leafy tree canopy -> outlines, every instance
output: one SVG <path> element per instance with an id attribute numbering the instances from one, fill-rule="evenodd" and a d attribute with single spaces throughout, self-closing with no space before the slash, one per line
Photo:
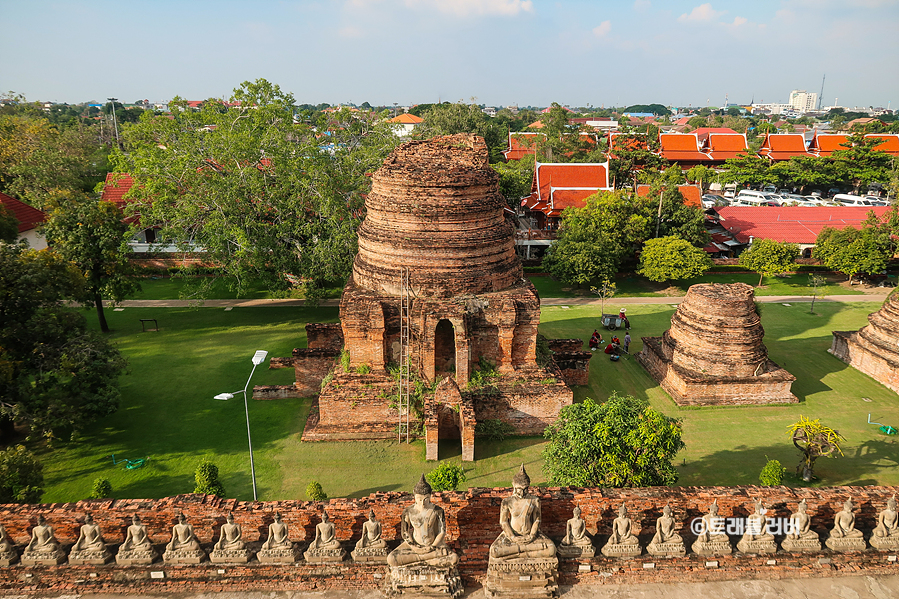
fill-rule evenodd
<path id="1" fill-rule="evenodd" d="M 622 487 L 638 487 L 676 484 L 679 476 L 671 461 L 683 447 L 681 421 L 666 416 L 650 406 L 647 401 L 614 393 L 605 403 L 599 404 L 588 398 L 581 403 L 564 407 L 560 412 L 558 419 L 546 429 L 544 436 L 549 441 L 543 452 L 544 470 L 551 485 Z"/>
<path id="2" fill-rule="evenodd" d="M 794 265 L 799 253 L 798 247 L 794 244 L 783 242 L 779 242 L 769 239 L 755 239 L 750 247 L 741 253 L 739 260 L 741 265 L 761 275 L 758 285 L 761 285 L 764 276 L 773 276 L 790 270 Z"/>
<path id="3" fill-rule="evenodd" d="M 116 410 L 119 402 L 118 378 L 125 366 L 124 360 L 102 335 L 88 329 L 84 318 L 80 313 L 65 306 L 68 301 L 81 301 L 85 297 L 84 278 L 70 263 L 51 251 L 27 250 L 23 244 L 0 244 L 0 413 L 14 421 L 29 424 L 32 433 L 52 437 L 64 431 L 73 435 L 87 424 Z"/>
<path id="4" fill-rule="evenodd" d="M 670 110 L 666 106 L 659 104 L 650 104 L 646 105 L 630 105 L 621 112 L 630 113 L 651 113 L 657 116 L 668 116 L 672 114 Z"/>
<path id="5" fill-rule="evenodd" d="M 135 183 L 130 192 L 133 213 L 140 216 L 142 227 L 159 226 L 162 239 L 173 239 L 186 250 L 199 245 L 239 293 L 255 278 L 272 290 L 284 292 L 300 284 L 309 298 L 319 297 L 327 283 L 343 281 L 348 276 L 356 250 L 356 230 L 364 215 L 363 194 L 370 189 L 369 173 L 377 169 L 399 140 L 377 114 L 345 110 L 322 115 L 313 123 L 294 122 L 294 97 L 262 79 L 244 83 L 234 91 L 229 106 L 210 100 L 198 111 L 190 111 L 180 97 L 171 102 L 172 118 L 155 116 L 146 111 L 138 124 L 126 125 L 123 132 L 127 152 L 113 155 L 117 171 L 131 173 Z"/>
<path id="6" fill-rule="evenodd" d="M 8 209 L 4 205 L 0 204 L 0 242 L 13 243 L 18 239 L 18 229 L 19 223 L 12 211 Z"/>
<path id="7" fill-rule="evenodd" d="M 872 274 L 884 271 L 894 252 L 889 233 L 884 234 L 878 227 L 867 226 L 860 229 L 853 227 L 847 227 L 841 230 L 828 227 L 823 228 L 817 237 L 813 255 L 831 269 L 848 275 L 850 282 L 857 273 Z"/>
<path id="8" fill-rule="evenodd" d="M 22 445 L 17 445 L 0 451 L 0 503 L 38 503 L 43 493 L 43 466 L 32 453 Z"/>
<path id="9" fill-rule="evenodd" d="M 518 161 L 513 160 L 507 163 L 499 162 L 491 165 L 500 176 L 499 185 L 500 191 L 505 198 L 510 208 L 515 209 L 519 206 L 521 198 L 527 196 L 531 191 L 535 165 L 535 159 L 533 155 L 526 155 Z"/>
<path id="10" fill-rule="evenodd" d="M 473 101 L 469 105 L 462 102 L 432 105 L 420 115 L 423 120 L 416 128 L 415 133 L 416 138 L 427 139 L 440 135 L 450 135 L 460 133 L 474 134 L 483 137 L 488 147 L 491 162 L 497 162 L 502 160 L 502 151 L 507 148 L 507 130 L 498 123 L 493 121 Z"/>
<path id="11" fill-rule="evenodd" d="M 672 236 L 646 240 L 641 253 L 638 273 L 653 281 L 662 282 L 670 280 L 680 280 L 700 276 L 712 266 L 712 261 L 704 250 L 697 248 L 685 240 Z"/>

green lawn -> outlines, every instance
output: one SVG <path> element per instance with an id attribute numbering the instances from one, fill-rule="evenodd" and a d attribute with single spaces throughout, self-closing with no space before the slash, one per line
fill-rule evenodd
<path id="1" fill-rule="evenodd" d="M 628 297 L 683 296 L 691 285 L 702 283 L 731 283 L 740 282 L 755 286 L 759 283 L 758 274 L 737 272 L 722 274 L 710 274 L 695 278 L 661 284 L 649 281 L 641 276 L 632 273 L 622 274 L 616 277 L 617 296 Z M 813 290 L 808 285 L 808 273 L 798 273 L 781 277 L 765 277 L 762 286 L 756 289 L 756 296 L 789 295 L 811 296 Z M 557 298 L 591 296 L 589 284 L 579 287 L 565 284 L 549 276 L 529 276 L 542 297 Z M 855 287 L 840 286 L 846 277 L 834 275 L 827 275 L 827 284 L 818 288 L 818 295 L 864 295 Z"/>
<path id="2" fill-rule="evenodd" d="M 139 279 L 142 290 L 127 299 L 150 300 L 179 299 L 191 299 L 195 297 L 198 284 L 204 279 L 198 278 L 168 277 L 146 277 Z M 216 279 L 211 289 L 206 295 L 205 299 L 265 299 L 280 297 L 267 290 L 261 283 L 252 280 L 245 293 L 239 295 L 222 279 Z M 339 298 L 342 291 L 342 286 L 335 286 L 327 290 L 326 297 L 331 298 Z M 301 298 L 304 296 L 299 292 L 293 292 L 288 296 Z"/>
<path id="3" fill-rule="evenodd" d="M 211 399 L 217 392 L 241 390 L 252 367 L 250 358 L 256 349 L 267 349 L 271 356 L 289 356 L 291 348 L 305 345 L 304 323 L 337 321 L 337 308 L 133 309 L 107 313 L 114 338 L 130 362 L 130 373 L 122 378 L 123 401 L 119 412 L 96 423 L 75 442 L 57 441 L 52 449 L 39 447 L 46 474 L 45 502 L 85 499 L 96 476 L 111 479 L 115 497 L 158 497 L 193 491 L 194 466 L 205 456 L 215 458 L 229 497 L 251 498 L 245 419 L 241 395 L 226 403 Z M 684 419 L 686 448 L 679 457 L 682 484 L 754 484 L 767 456 L 781 460 L 791 470 L 798 457 L 784 431 L 800 414 L 824 420 L 847 436 L 846 458 L 818 461 L 822 484 L 899 484 L 899 448 L 894 437 L 887 437 L 866 422 L 869 411 L 875 421 L 899 425 L 899 397 L 894 393 L 827 354 L 832 331 L 860 328 L 879 303 L 824 304 L 816 306 L 817 315 L 808 315 L 808 305 L 765 304 L 762 316 L 771 357 L 798 377 L 792 388 L 803 403 L 787 407 L 679 409 L 632 358 L 612 364 L 603 353 L 592 358 L 589 386 L 575 389 L 575 397 L 605 399 L 614 390 L 646 398 L 665 413 Z M 364 496 L 373 491 L 408 489 L 420 473 L 435 466 L 425 461 L 422 441 L 403 446 L 394 442 L 300 443 L 299 438 L 309 407 L 309 400 L 252 401 L 250 410 L 259 494 L 263 500 L 302 498 L 309 480 L 318 480 L 330 496 Z M 526 463 L 535 483 L 543 481 L 540 457 L 542 438 L 516 438 L 499 443 L 477 442 L 476 463 L 465 464 L 469 486 L 507 486 L 519 464 Z M 599 307 L 545 307 L 540 331 L 552 337 L 587 337 L 598 324 Z M 659 335 L 668 327 L 672 306 L 633 305 L 628 308 L 634 326 L 632 352 L 640 350 L 639 336 Z M 257 370 L 252 384 L 286 384 L 293 380 L 292 370 Z M 144 468 L 132 471 L 112 464 L 110 454 L 131 459 L 150 456 Z M 158 318 L 161 330 L 157 333 L 140 333 L 139 318 Z M 441 445 L 441 458 L 459 461 L 459 442 Z"/>

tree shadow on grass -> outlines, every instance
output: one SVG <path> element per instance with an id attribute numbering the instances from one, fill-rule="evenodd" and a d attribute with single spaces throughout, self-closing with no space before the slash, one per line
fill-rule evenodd
<path id="1" fill-rule="evenodd" d="M 501 441 L 496 441 L 478 437 L 475 441 L 475 460 L 477 461 L 495 457 L 507 454 L 545 442 L 543 437 L 517 437 L 509 437 Z"/>

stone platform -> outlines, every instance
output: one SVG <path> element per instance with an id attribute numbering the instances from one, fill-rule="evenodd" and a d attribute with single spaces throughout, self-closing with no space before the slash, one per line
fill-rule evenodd
<path id="1" fill-rule="evenodd" d="M 819 539 L 793 539 L 785 538 L 781 544 L 781 549 L 784 551 L 794 553 L 806 553 L 821 552 L 822 547 Z"/>
<path id="2" fill-rule="evenodd" d="M 484 582 L 484 592 L 486 597 L 540 598 L 553 597 L 558 595 L 558 558 L 529 559 L 522 558 L 502 561 L 490 560 Z"/>
<path id="3" fill-rule="evenodd" d="M 407 594 L 412 596 L 435 597 L 450 597 L 454 599 L 461 597 L 464 591 L 462 581 L 456 568 L 437 567 L 425 565 L 407 566 L 390 568 L 382 590 L 388 597 Z"/>

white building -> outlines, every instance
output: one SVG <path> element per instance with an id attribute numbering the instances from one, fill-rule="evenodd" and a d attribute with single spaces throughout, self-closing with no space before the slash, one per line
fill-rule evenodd
<path id="1" fill-rule="evenodd" d="M 817 108 L 818 98 L 818 93 L 810 93 L 804 90 L 793 90 L 790 94 L 788 102 L 792 109 L 800 113 L 804 113 L 815 110 Z"/>

